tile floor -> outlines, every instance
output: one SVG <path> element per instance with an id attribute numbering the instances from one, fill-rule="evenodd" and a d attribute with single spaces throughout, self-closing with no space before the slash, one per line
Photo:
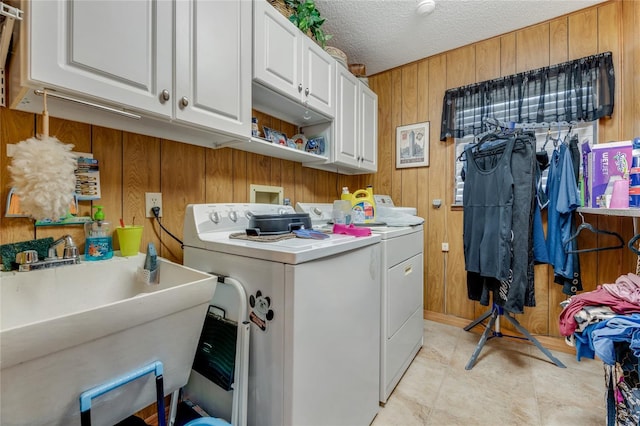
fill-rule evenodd
<path id="1" fill-rule="evenodd" d="M 414 426 L 422 425 L 445 426 L 488 426 L 498 425 L 521 426 L 602 426 L 606 424 L 605 388 L 602 361 L 585 359 L 578 362 L 574 355 L 556 351 L 552 353 L 568 368 L 558 368 L 536 347 L 516 339 L 506 337 L 488 339 L 471 370 L 465 369 L 481 335 L 475 332 L 466 332 L 462 328 L 425 320 L 424 345 L 385 405 L 381 407 L 371 426 Z M 150 425 L 157 425 L 157 419 L 153 416 L 145 420 Z M 478 325 L 474 331 L 483 332 L 483 325 Z"/>
<path id="2" fill-rule="evenodd" d="M 503 425 L 578 426 L 600 426 L 606 424 L 605 386 L 602 361 L 584 359 L 578 362 L 574 355 L 556 351 L 552 354 L 568 367 L 558 368 L 535 346 L 508 337 L 488 339 L 471 370 L 465 369 L 481 335 L 460 328 L 425 320 L 424 345 L 385 405 L 374 419 L 372 426 L 410 425 L 466 426 Z"/>

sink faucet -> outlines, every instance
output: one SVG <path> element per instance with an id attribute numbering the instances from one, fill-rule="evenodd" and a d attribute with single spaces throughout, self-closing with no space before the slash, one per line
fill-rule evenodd
<path id="1" fill-rule="evenodd" d="M 74 243 L 70 235 L 65 235 L 51 244 L 48 249 L 48 256 L 43 260 L 38 260 L 38 255 L 36 250 L 28 250 L 21 252 L 16 255 L 16 263 L 19 263 L 19 272 L 43 269 L 80 263 L 80 258 L 77 247 Z M 65 243 L 64 250 L 63 258 L 58 257 L 56 247 L 64 242 Z"/>
<path id="2" fill-rule="evenodd" d="M 59 245 L 64 242 L 65 243 L 63 255 L 63 259 L 79 259 L 78 248 L 74 243 L 70 235 L 65 235 L 52 243 L 48 249 L 48 254 L 46 260 L 52 260 L 59 259 L 56 248 Z"/>

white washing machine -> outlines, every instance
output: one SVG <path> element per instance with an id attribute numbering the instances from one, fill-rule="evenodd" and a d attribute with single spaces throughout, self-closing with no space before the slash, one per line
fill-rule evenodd
<path id="1" fill-rule="evenodd" d="M 244 232 L 248 227 L 250 214 L 259 215 L 295 213 L 294 207 L 264 204 L 202 204 L 187 206 L 184 228 L 184 264 L 196 269 L 234 278 L 244 286 L 248 300 L 250 328 L 247 418 L 249 425 L 370 425 L 378 410 L 380 325 L 380 235 L 365 237 L 334 235 L 322 240 L 295 238 L 272 242 L 261 242 L 244 239 L 231 239 L 230 234 Z M 229 419 L 233 391 L 227 392 L 193 370 L 184 394 L 211 414 Z M 237 321 L 237 297 L 233 289 L 219 283 L 211 303 L 226 311 L 227 318 Z"/>
<path id="2" fill-rule="evenodd" d="M 424 237 L 423 224 L 408 226 L 374 226 L 370 227 L 373 234 L 381 236 L 381 280 L 380 375 L 379 401 L 384 404 L 422 346 L 424 329 L 423 314 L 424 262 L 423 257 Z M 296 211 L 308 213 L 315 227 L 321 230 L 332 218 L 332 204 L 320 203 L 296 203 Z M 416 215 L 416 209 L 408 207 L 395 207 L 389 196 L 375 195 L 376 205 L 395 210 L 405 214 Z"/>

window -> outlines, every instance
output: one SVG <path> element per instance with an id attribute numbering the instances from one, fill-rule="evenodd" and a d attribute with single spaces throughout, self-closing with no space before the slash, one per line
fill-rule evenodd
<path id="1" fill-rule="evenodd" d="M 492 122 L 498 121 L 512 128 L 533 129 L 536 134 L 536 150 L 541 153 L 544 148 L 550 156 L 555 146 L 551 143 L 544 144 L 549 134 L 554 139 L 564 139 L 570 131 L 578 136 L 580 145 L 586 141 L 591 144 L 597 143 L 597 120 L 612 115 L 614 104 L 615 79 L 611 51 L 548 67 L 448 90 L 444 97 L 440 139 L 444 141 L 450 137 L 454 138 L 456 151 L 454 205 L 462 205 L 463 182 L 461 176 L 464 163 L 460 156 L 468 144 L 474 143 L 482 136 L 493 129 Z M 543 177 L 543 186 L 546 180 L 546 173 Z"/>

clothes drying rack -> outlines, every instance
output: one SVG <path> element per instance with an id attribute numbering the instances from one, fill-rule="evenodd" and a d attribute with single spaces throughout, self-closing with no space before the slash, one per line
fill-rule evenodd
<path id="1" fill-rule="evenodd" d="M 471 370 L 487 340 L 496 337 L 508 337 L 517 339 L 528 340 L 536 346 L 541 351 L 557 366 L 561 368 L 567 367 L 559 360 L 519 323 L 517 319 L 504 311 L 503 307 L 498 305 L 494 302 L 491 309 L 469 324 L 463 329 L 467 332 L 490 317 L 491 317 L 470 359 L 465 367 L 466 370 Z M 506 318 L 525 337 L 505 335 L 501 332 L 500 325 L 500 317 Z"/>

